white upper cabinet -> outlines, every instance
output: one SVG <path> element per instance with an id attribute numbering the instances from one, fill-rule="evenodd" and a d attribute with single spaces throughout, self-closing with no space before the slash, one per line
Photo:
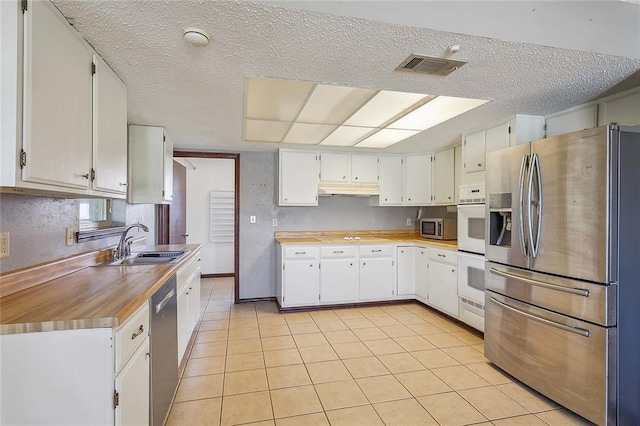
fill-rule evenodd
<path id="1" fill-rule="evenodd" d="M 292 150 L 279 150 L 279 199 L 278 204 L 281 206 L 318 206 L 319 161 L 317 153 L 312 151 Z"/>
<path id="2" fill-rule="evenodd" d="M 506 122 L 496 126 L 489 128 L 485 130 L 485 151 L 489 152 L 509 147 L 510 143 L 510 123 Z"/>
<path id="3" fill-rule="evenodd" d="M 378 184 L 378 154 L 361 154 L 338 152 L 322 152 L 320 155 L 320 182 L 325 183 L 347 183 Z"/>
<path id="4" fill-rule="evenodd" d="M 559 112 L 546 117 L 546 136 L 550 137 L 567 133 L 595 127 L 597 126 L 597 119 L 598 111 L 597 104 L 592 104 L 588 105 L 583 105 Z"/>
<path id="5" fill-rule="evenodd" d="M 92 139 L 92 53 L 77 32 L 71 28 L 64 18 L 49 1 L 28 2 L 28 9 L 24 15 L 24 88 L 23 101 L 24 121 L 23 148 L 26 158 L 21 178 L 25 181 L 85 190 L 89 189 L 91 173 Z"/>
<path id="6" fill-rule="evenodd" d="M 348 153 L 328 152 L 324 152 L 320 154 L 320 182 L 345 183 L 349 182 L 351 171 L 350 156 Z"/>
<path id="7" fill-rule="evenodd" d="M 432 169 L 433 157 L 431 153 L 424 154 L 408 155 L 404 157 L 404 205 L 423 205 L 432 203 Z"/>
<path id="8" fill-rule="evenodd" d="M 462 183 L 462 145 L 457 145 L 454 149 L 454 183 L 455 199 L 455 203 L 458 204 L 459 200 L 459 187 Z"/>
<path id="9" fill-rule="evenodd" d="M 626 126 L 640 126 L 640 89 L 635 89 L 627 92 L 606 98 L 599 103 L 598 124 L 599 126 L 613 123 Z"/>
<path id="10" fill-rule="evenodd" d="M 463 146 L 463 169 L 465 173 L 480 171 L 484 171 L 485 153 L 485 130 L 467 135 L 464 139 Z"/>
<path id="11" fill-rule="evenodd" d="M 379 205 L 401 205 L 403 202 L 403 177 L 404 173 L 403 160 L 402 156 L 384 155 L 380 157 L 380 186 Z"/>
<path id="12" fill-rule="evenodd" d="M 164 127 L 129 125 L 129 181 L 127 201 L 131 203 L 162 204 L 170 204 L 172 197 L 172 178 L 173 174 L 172 161 L 172 154 L 173 148 L 170 139 L 166 137 Z"/>
<path id="13" fill-rule="evenodd" d="M 95 70 L 94 79 L 94 115 L 93 158 L 94 164 L 92 186 L 94 190 L 115 193 L 126 194 L 127 178 L 127 90 L 125 85 L 102 59 L 98 55 L 94 55 Z"/>
<path id="14" fill-rule="evenodd" d="M 378 168 L 379 162 L 379 158 L 377 154 L 359 154 L 351 153 L 351 183 L 376 184 L 379 180 L 379 173 Z"/>
<path id="15" fill-rule="evenodd" d="M 435 154 L 434 167 L 434 200 L 436 204 L 455 204 L 455 148 L 451 148 L 438 152 Z"/>
<path id="16" fill-rule="evenodd" d="M 2 5 L 3 46 L 2 51 L 2 120 L 3 124 L 1 178 L 0 184 L 6 188 L 20 188 L 19 192 L 38 194 L 63 194 L 71 196 L 107 196 L 113 198 L 125 198 L 127 178 L 127 155 L 126 118 L 127 92 L 125 86 L 107 65 L 49 1 L 26 1 L 26 11 L 22 11 L 23 2 L 8 2 Z"/>

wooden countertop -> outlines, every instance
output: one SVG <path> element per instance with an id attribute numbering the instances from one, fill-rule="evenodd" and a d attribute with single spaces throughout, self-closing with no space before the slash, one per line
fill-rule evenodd
<path id="1" fill-rule="evenodd" d="M 163 246 L 146 246 L 143 250 L 190 250 L 182 260 L 175 264 L 112 266 L 89 266 L 0 298 L 0 334 L 6 334 L 87 328 L 116 327 L 121 324 L 136 310 L 187 261 L 195 254 L 201 245 L 167 245 Z M 29 273 L 28 269 L 20 273 Z"/>
<path id="2" fill-rule="evenodd" d="M 319 232 L 309 231 L 287 231 L 275 233 L 275 241 L 283 245 L 317 245 L 328 244 L 333 245 L 350 244 L 403 243 L 408 243 L 435 246 L 453 250 L 457 250 L 457 241 L 447 241 L 427 239 L 423 238 L 416 231 L 402 231 L 323 231 Z M 345 236 L 356 237 L 360 237 L 360 239 L 344 239 Z"/>

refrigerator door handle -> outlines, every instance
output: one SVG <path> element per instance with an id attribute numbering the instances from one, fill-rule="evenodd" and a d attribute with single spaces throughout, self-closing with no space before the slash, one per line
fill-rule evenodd
<path id="1" fill-rule="evenodd" d="M 534 203 L 537 213 L 537 223 L 536 238 L 534 242 L 531 235 L 532 254 L 534 258 L 538 256 L 537 255 L 539 250 L 541 229 L 543 196 L 541 183 L 540 164 L 539 156 L 537 154 L 533 154 L 533 158 L 531 168 L 531 174 L 534 175 L 535 173 L 536 185 L 538 192 L 538 196 L 537 203 Z M 532 228 L 531 224 L 529 228 Z"/>
<path id="2" fill-rule="evenodd" d="M 526 211 L 527 223 L 527 233 L 528 239 L 533 257 L 536 257 L 537 253 L 535 250 L 535 247 L 533 237 L 533 231 L 532 216 L 531 211 L 533 204 L 533 191 L 534 171 L 534 167 L 535 159 L 537 156 L 536 154 L 532 154 L 527 183 Z"/>
<path id="3" fill-rule="evenodd" d="M 523 211 L 525 207 L 523 201 L 524 203 L 525 181 L 525 177 L 527 173 L 528 169 L 529 161 L 528 163 L 529 156 L 525 154 L 522 158 L 520 173 L 519 186 L 519 233 L 521 249 L 523 256 L 528 257 L 528 245 L 525 239 L 524 224 L 524 216 Z"/>
<path id="4" fill-rule="evenodd" d="M 586 297 L 590 297 L 590 291 L 586 289 L 566 287 L 554 284 L 536 280 L 529 278 L 524 277 L 497 269 L 493 267 L 490 267 L 490 272 L 497 275 L 501 276 L 505 278 L 512 279 L 530 284 L 536 286 L 550 289 L 581 296 Z"/>
<path id="5" fill-rule="evenodd" d="M 503 302 L 499 301 L 492 297 L 491 296 L 490 300 L 503 308 L 530 319 L 562 330 L 580 335 L 584 337 L 590 337 L 590 331 L 582 328 L 569 326 L 528 313 L 520 310 Z"/>

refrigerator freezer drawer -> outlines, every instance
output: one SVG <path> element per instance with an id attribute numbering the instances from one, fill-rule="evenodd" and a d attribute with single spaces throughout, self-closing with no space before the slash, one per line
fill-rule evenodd
<path id="1" fill-rule="evenodd" d="M 534 389 L 593 422 L 612 425 L 616 424 L 615 395 L 606 393 L 608 389 L 615 393 L 615 369 L 613 364 L 616 333 L 616 328 L 606 328 L 563 316 L 487 291 L 486 295 L 485 328 L 485 356 L 499 367 Z"/>
<path id="2" fill-rule="evenodd" d="M 544 274 L 488 262 L 485 268 L 485 288 L 504 295 L 556 312 L 605 326 L 616 326 L 616 285 L 602 285 Z"/>

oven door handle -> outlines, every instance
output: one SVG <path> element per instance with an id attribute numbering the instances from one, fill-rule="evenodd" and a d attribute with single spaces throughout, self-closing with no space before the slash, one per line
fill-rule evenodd
<path id="1" fill-rule="evenodd" d="M 581 328 L 568 326 L 560 323 L 536 316 L 518 309 L 496 299 L 491 296 L 490 300 L 503 308 L 527 318 L 561 330 L 577 334 L 587 338 L 590 337 L 590 331 Z"/>
<path id="2" fill-rule="evenodd" d="M 541 281 L 536 280 L 524 277 L 514 274 L 499 270 L 493 267 L 490 267 L 490 272 L 497 275 L 507 278 L 513 279 L 527 283 L 532 285 L 549 289 L 568 293 L 585 297 L 590 297 L 590 291 L 586 289 L 574 288 L 566 287 Z"/>

